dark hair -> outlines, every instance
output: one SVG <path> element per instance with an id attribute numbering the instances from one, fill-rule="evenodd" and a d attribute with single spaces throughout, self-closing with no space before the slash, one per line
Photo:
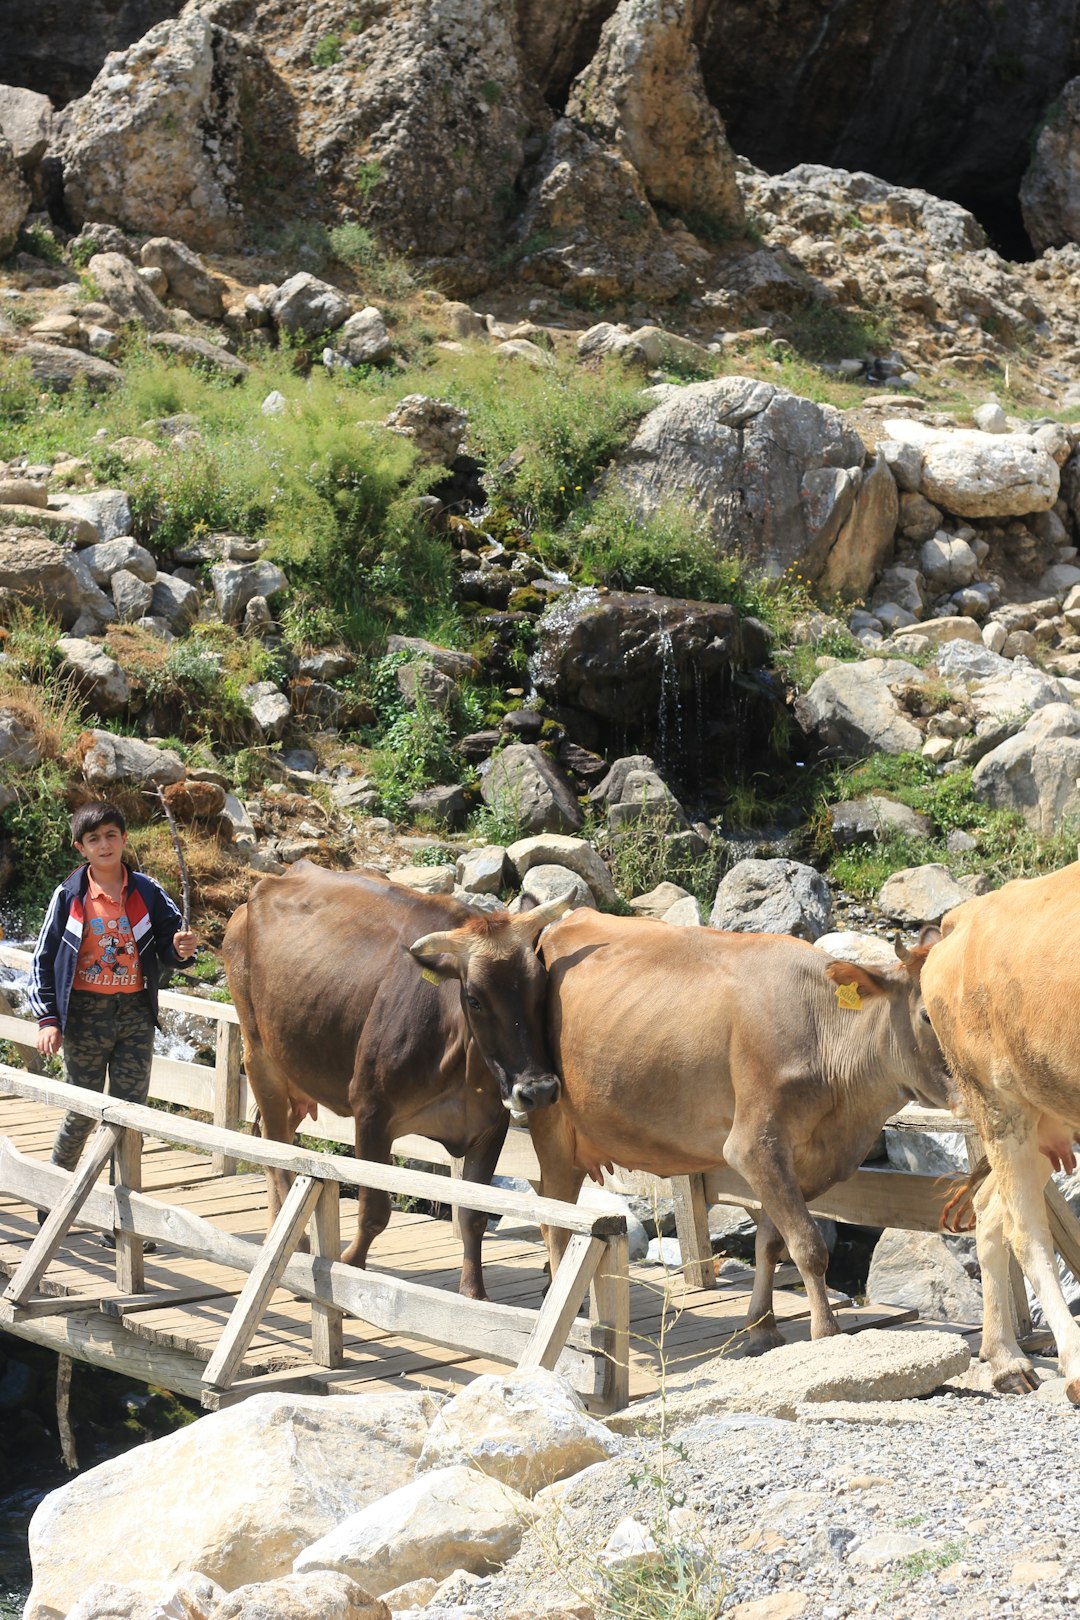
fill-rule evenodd
<path id="1" fill-rule="evenodd" d="M 78 843 L 89 833 L 107 825 L 116 825 L 123 834 L 127 829 L 124 815 L 116 805 L 108 801 L 90 801 L 80 806 L 71 817 L 71 835 L 73 842 Z"/>

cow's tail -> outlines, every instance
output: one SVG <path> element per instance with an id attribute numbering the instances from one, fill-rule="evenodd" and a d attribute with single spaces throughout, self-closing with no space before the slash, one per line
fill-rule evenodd
<path id="1" fill-rule="evenodd" d="M 975 1193 L 990 1173 L 990 1164 L 984 1155 L 972 1170 L 955 1188 L 952 1194 L 943 1207 L 941 1217 L 941 1227 L 950 1233 L 961 1234 L 973 1230 L 976 1224 L 974 1204 Z"/>

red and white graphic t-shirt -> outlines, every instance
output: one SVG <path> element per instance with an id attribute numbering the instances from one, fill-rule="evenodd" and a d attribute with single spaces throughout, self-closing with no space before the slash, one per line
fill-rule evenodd
<path id="1" fill-rule="evenodd" d="M 145 907 L 137 891 L 130 890 L 126 880 L 118 902 L 110 898 L 89 873 L 87 892 L 83 901 L 82 937 L 72 989 L 106 994 L 139 992 L 145 987 L 136 939 L 139 921 L 145 921 Z"/>

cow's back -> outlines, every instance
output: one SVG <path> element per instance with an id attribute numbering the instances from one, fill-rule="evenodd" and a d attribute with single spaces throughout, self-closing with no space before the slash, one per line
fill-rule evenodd
<path id="1" fill-rule="evenodd" d="M 1017 880 L 957 908 L 943 919 L 943 939 L 931 949 L 922 973 L 923 995 L 943 1049 L 959 1075 L 985 1086 L 1015 1087 L 1031 1102 L 1079 1124 L 1080 1074 L 1075 1008 L 1080 984 L 1080 862 L 1037 879 Z"/>

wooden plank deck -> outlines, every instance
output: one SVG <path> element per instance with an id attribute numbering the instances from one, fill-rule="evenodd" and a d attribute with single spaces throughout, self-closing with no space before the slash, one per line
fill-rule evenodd
<path id="1" fill-rule="evenodd" d="M 42 1280 L 40 1293 L 57 1301 L 57 1310 L 22 1318 L 4 1330 L 198 1399 L 203 1372 L 217 1346 L 245 1279 L 237 1270 L 168 1248 L 145 1258 L 145 1297 L 122 1296 L 115 1283 L 115 1257 L 90 1232 L 70 1232 Z M 278 1288 L 244 1357 L 236 1384 L 219 1398 L 223 1403 L 275 1386 L 331 1393 L 427 1388 L 452 1391 L 479 1373 L 506 1369 L 504 1364 L 383 1331 L 347 1316 L 344 1321 L 345 1367 L 333 1371 L 311 1362 L 311 1305 Z M 684 1369 L 719 1353 L 737 1354 L 749 1295 L 749 1272 L 720 1280 L 718 1289 L 689 1289 L 680 1272 L 657 1265 L 636 1265 L 631 1270 L 630 1397 L 637 1400 L 655 1391 L 664 1372 Z M 156 1200 L 189 1210 L 232 1234 L 260 1240 L 266 1227 L 266 1186 L 262 1173 L 220 1176 L 207 1155 L 150 1140 L 142 1160 L 143 1192 Z M 462 1250 L 449 1221 L 396 1210 L 389 1227 L 372 1248 L 369 1269 L 456 1292 Z M 545 1289 L 544 1252 L 536 1231 L 505 1223 L 484 1241 L 485 1276 L 490 1297 L 503 1304 L 539 1306 Z M 47 1160 L 58 1117 L 56 1110 L 13 1096 L 0 1097 L 0 1131 L 27 1157 Z M 36 1211 L 16 1198 L 0 1193 L 0 1274 L 12 1275 L 37 1232 Z M 846 1306 L 838 1312 L 845 1331 L 912 1321 L 915 1313 L 896 1308 Z M 791 1289 L 777 1289 L 776 1313 L 790 1339 L 809 1335 L 809 1315 L 805 1296 Z M 342 1199 L 342 1237 L 346 1242 L 356 1227 L 355 1199 Z M 67 1309 L 60 1300 L 88 1297 L 87 1305 Z"/>

